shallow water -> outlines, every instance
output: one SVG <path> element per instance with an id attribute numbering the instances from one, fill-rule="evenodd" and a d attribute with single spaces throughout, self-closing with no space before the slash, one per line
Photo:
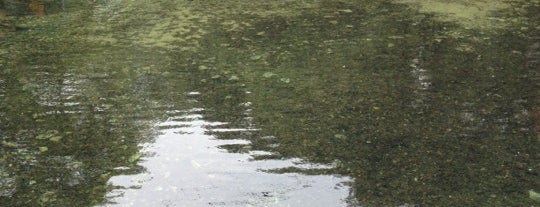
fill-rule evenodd
<path id="1" fill-rule="evenodd" d="M 482 10 L 483 26 L 460 22 L 459 18 L 436 14 L 437 9 L 393 2 L 319 1 L 314 0 L 269 2 L 139 1 L 116 1 L 65 3 L 63 11 L 59 5 L 50 5 L 49 15 L 43 17 L 25 16 L 18 20 L 21 29 L 7 34 L 0 42 L 0 136 L 2 143 L 0 162 L 0 206 L 413 206 L 533 206 L 539 203 L 529 196 L 529 190 L 540 192 L 538 136 L 531 132 L 535 124 L 530 118 L 538 104 L 538 16 L 538 2 L 514 1 L 511 7 L 498 7 L 490 12 Z"/>

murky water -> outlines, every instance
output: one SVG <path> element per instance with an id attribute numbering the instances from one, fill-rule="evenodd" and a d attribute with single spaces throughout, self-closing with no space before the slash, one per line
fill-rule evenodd
<path id="1" fill-rule="evenodd" d="M 538 108 L 539 87 L 538 70 L 538 1 L 515 1 L 484 10 L 479 4 L 468 3 L 479 22 L 461 21 L 471 17 L 461 12 L 450 18 L 437 14 L 440 4 L 414 5 L 388 1 L 381 2 L 333 1 L 329 0 L 224 2 L 188 1 L 50 1 L 46 17 L 24 16 L 18 19 L 17 31 L 6 33 L 0 45 L 0 206 L 415 206 L 534 206 L 539 204 L 533 192 L 540 192 L 538 135 L 534 133 L 534 110 Z M 465 8 L 460 0 L 452 12 Z"/>

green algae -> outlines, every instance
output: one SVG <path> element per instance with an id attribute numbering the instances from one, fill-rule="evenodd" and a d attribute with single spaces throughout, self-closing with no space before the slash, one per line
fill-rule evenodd
<path id="1" fill-rule="evenodd" d="M 493 13 L 499 10 L 507 9 L 511 6 L 510 2 L 497 0 L 493 1 L 476 0 L 470 1 L 451 0 L 453 1 L 433 0 L 420 1 L 418 0 L 398 0 L 397 2 L 415 5 L 422 12 L 437 13 L 437 19 L 444 21 L 455 21 L 464 26 L 470 28 L 476 28 L 491 29 L 505 26 L 508 24 L 506 20 L 501 18 L 496 17 Z"/>

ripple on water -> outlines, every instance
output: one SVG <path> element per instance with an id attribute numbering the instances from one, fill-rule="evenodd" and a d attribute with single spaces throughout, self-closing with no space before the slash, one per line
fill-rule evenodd
<path id="1" fill-rule="evenodd" d="M 258 151 L 247 153 L 230 153 L 220 147 L 226 145 L 249 145 L 250 141 L 243 139 L 218 139 L 214 133 L 227 133 L 250 132 L 258 129 L 252 128 L 240 128 L 229 126 L 229 123 L 207 121 L 203 115 L 205 109 L 199 108 L 189 109 L 171 109 L 167 111 L 168 117 L 165 121 L 155 124 L 161 133 L 153 143 L 144 144 L 144 153 L 152 156 L 145 156 L 140 164 L 147 170 L 143 173 L 134 175 L 121 175 L 113 177 L 109 181 L 112 185 L 121 187 L 108 194 L 110 203 L 105 206 L 164 206 L 162 205 L 197 206 L 221 205 L 226 206 L 321 206 L 347 206 L 346 201 L 350 195 L 350 188 L 348 184 L 352 179 L 344 176 L 322 175 L 305 175 L 297 173 L 289 173 L 279 174 L 264 172 L 271 169 L 293 167 L 309 169 L 316 168 L 329 168 L 333 166 L 309 164 L 299 159 L 277 160 L 253 160 L 251 155 L 270 154 L 270 152 Z M 199 93 L 191 93 L 187 96 L 195 97 Z"/>

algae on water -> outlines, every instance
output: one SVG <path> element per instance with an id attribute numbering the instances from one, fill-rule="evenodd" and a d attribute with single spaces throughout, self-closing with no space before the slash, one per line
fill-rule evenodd
<path id="1" fill-rule="evenodd" d="M 495 28 L 502 27 L 508 24 L 505 20 L 494 17 L 493 12 L 510 7 L 510 5 L 507 1 L 499 0 L 471 0 L 467 1 L 463 0 L 396 0 L 396 2 L 409 4 L 410 5 L 415 5 L 421 12 L 435 13 L 439 19 L 449 21 L 455 21 L 469 28 Z"/>

